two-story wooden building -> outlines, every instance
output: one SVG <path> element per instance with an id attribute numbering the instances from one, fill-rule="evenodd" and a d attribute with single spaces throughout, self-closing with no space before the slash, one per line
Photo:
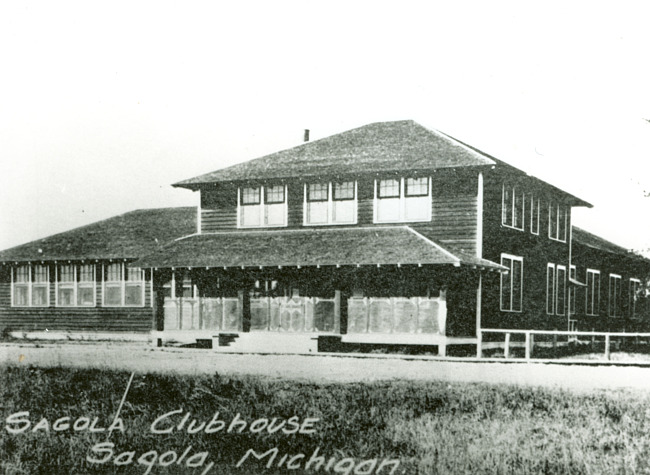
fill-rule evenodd
<path id="1" fill-rule="evenodd" d="M 315 338 L 326 336 L 351 344 L 436 345 L 443 354 L 447 345 L 475 343 L 478 327 L 566 329 L 568 325 L 569 268 L 571 264 L 571 208 L 591 205 L 580 199 L 436 130 L 429 130 L 410 120 L 372 124 L 181 182 L 174 185 L 200 193 L 199 233 L 174 242 L 135 264 L 156 270 L 158 285 L 157 338 L 205 338 L 222 333 L 221 342 L 236 339 L 229 348 L 241 350 L 296 346 L 301 352 L 315 347 Z"/>

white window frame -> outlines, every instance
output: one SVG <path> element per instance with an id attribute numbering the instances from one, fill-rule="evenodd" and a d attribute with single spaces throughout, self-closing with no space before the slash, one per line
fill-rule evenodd
<path id="1" fill-rule="evenodd" d="M 556 291 L 556 267 L 554 263 L 547 263 L 546 286 L 546 315 L 554 315 L 555 311 L 555 307 L 556 297 L 555 293 Z"/>
<path id="2" fill-rule="evenodd" d="M 502 205 L 501 209 L 502 213 L 501 225 L 505 227 L 521 231 L 525 231 L 526 213 L 526 193 L 523 191 L 519 191 L 519 186 L 502 184 Z M 517 201 L 516 197 L 518 192 L 519 192 L 522 205 L 521 216 L 521 227 L 515 226 L 516 218 L 515 220 L 517 206 L 516 205 Z M 511 203 L 508 204 L 511 209 L 511 218 L 509 223 L 507 222 L 506 207 L 507 206 L 506 199 L 506 187 L 511 193 Z"/>
<path id="3" fill-rule="evenodd" d="M 127 285 L 126 278 L 126 262 L 111 262 L 108 264 L 102 264 L 102 307 L 115 308 L 123 307 L 132 308 L 140 308 L 145 306 L 145 298 L 146 278 L 144 269 L 140 269 L 141 275 L 141 280 L 137 281 L 137 285 L 141 285 L 142 289 L 142 299 L 141 304 L 129 305 L 126 304 L 126 289 Z M 115 286 L 115 284 L 119 284 L 121 291 L 121 304 L 107 304 L 105 300 L 107 284 Z M 121 267 L 121 281 L 107 281 L 105 277 L 106 273 L 106 265 L 119 264 Z M 136 285 L 136 281 L 130 281 L 132 286 Z"/>
<path id="4" fill-rule="evenodd" d="M 531 214 L 530 229 L 531 234 L 539 235 L 540 213 L 541 203 L 541 199 L 535 196 L 532 192 L 530 195 L 531 200 L 530 203 Z"/>
<path id="5" fill-rule="evenodd" d="M 615 312 L 622 309 L 618 308 L 617 310 L 616 299 L 617 295 L 619 301 L 622 296 L 621 290 L 622 284 L 622 276 L 618 274 L 610 273 L 608 281 L 609 281 L 608 300 L 608 316 L 610 317 L 617 318 L 622 316 L 622 312 L 618 316 Z M 618 282 L 615 286 L 617 290 L 612 296 L 612 281 Z M 612 300 L 614 300 L 614 305 L 612 305 Z M 614 312 L 613 314 L 612 309 Z"/>
<path id="6" fill-rule="evenodd" d="M 75 263 L 59 263 L 55 265 L 55 306 L 66 308 L 74 307 L 89 308 L 96 307 L 97 290 L 96 285 L 97 264 Z M 93 278 L 92 282 L 93 296 L 93 301 L 92 305 L 81 305 L 78 301 L 79 288 L 90 288 L 90 282 L 85 281 L 81 282 L 79 279 L 79 267 L 84 265 L 92 266 L 93 270 Z M 73 282 L 62 283 L 65 285 L 60 285 L 59 278 L 59 266 L 71 266 L 73 270 Z M 59 288 L 66 288 L 64 287 L 73 288 L 73 303 L 69 305 L 64 305 L 59 302 Z"/>
<path id="7" fill-rule="evenodd" d="M 628 313 L 631 318 L 636 318 L 636 304 L 637 302 L 636 297 L 636 293 L 638 289 L 641 285 L 641 280 L 637 278 L 630 278 L 628 283 L 629 287 L 628 294 Z"/>
<path id="8" fill-rule="evenodd" d="M 548 209 L 548 235 L 550 239 L 559 242 L 566 243 L 567 233 L 568 217 L 570 208 L 558 202 L 550 201 Z M 556 217 L 557 215 L 555 226 L 555 236 L 554 238 L 551 232 L 553 227 L 551 208 L 555 205 Z M 559 217 L 560 210 L 563 210 L 564 216 L 564 235 L 560 238 L 560 225 L 561 221 Z"/>
<path id="9" fill-rule="evenodd" d="M 395 223 L 430 222 L 432 218 L 432 180 L 430 176 L 408 176 L 406 177 L 394 177 L 378 178 L 374 180 L 373 218 L 373 224 Z M 397 219 L 383 220 L 379 220 L 379 201 L 387 199 L 399 200 L 398 209 L 399 207 L 399 216 Z M 427 198 L 427 217 L 420 219 L 407 219 L 407 211 L 409 200 L 425 198 Z M 427 178 L 428 191 L 427 195 L 406 196 L 406 181 L 410 178 Z M 391 179 L 399 181 L 399 196 L 395 197 L 379 198 L 379 182 Z"/>
<path id="10" fill-rule="evenodd" d="M 504 312 L 517 313 L 523 313 L 523 297 L 524 291 L 523 287 L 524 277 L 524 271 L 523 256 L 517 256 L 505 253 L 501 253 L 501 265 L 505 266 L 504 259 L 510 260 L 511 262 L 517 261 L 521 263 L 519 310 L 514 310 L 514 282 L 513 277 L 514 275 L 512 262 L 508 270 L 511 276 L 510 281 L 509 297 L 510 296 L 509 308 L 504 308 L 504 296 L 503 279 L 504 277 L 503 272 L 500 276 L 500 310 Z"/>
<path id="11" fill-rule="evenodd" d="M 341 180 L 343 181 L 332 182 L 328 182 L 328 195 L 327 200 L 320 201 L 323 203 L 327 203 L 327 222 L 321 223 L 309 223 L 309 210 L 308 189 L 310 184 L 325 184 L 325 182 L 315 182 L 305 183 L 303 186 L 303 226 L 310 226 L 353 225 L 358 223 L 358 188 L 356 180 Z M 340 221 L 335 221 L 334 214 L 334 203 L 337 201 L 348 201 L 353 203 L 353 210 L 354 220 L 342 222 Z M 334 184 L 339 183 L 346 183 L 349 182 L 353 182 L 354 186 L 354 198 L 347 200 L 334 200 Z"/>
<path id="12" fill-rule="evenodd" d="M 11 303 L 11 307 L 24 308 L 34 307 L 37 308 L 45 308 L 50 306 L 50 266 L 47 264 L 21 264 L 16 266 L 11 266 L 11 293 L 10 297 Z M 46 304 L 42 305 L 37 305 L 33 304 L 33 287 L 47 287 L 46 296 Z M 43 283 L 34 283 L 34 277 L 33 266 L 37 266 L 35 265 L 45 267 L 47 272 L 47 282 Z M 15 297 L 16 286 L 21 286 L 27 288 L 27 304 L 25 305 L 16 304 Z M 19 267 L 27 267 L 28 273 L 27 278 L 27 282 L 17 282 L 16 274 Z"/>
<path id="13" fill-rule="evenodd" d="M 287 227 L 288 223 L 288 189 L 286 184 L 282 185 L 269 185 L 272 186 L 283 186 L 284 190 L 283 215 L 283 223 L 279 224 L 268 224 L 268 206 L 275 206 L 281 203 L 276 203 L 266 204 L 266 189 L 267 185 L 249 186 L 239 186 L 237 193 L 237 228 L 241 229 L 262 228 L 266 228 Z M 242 224 L 242 207 L 255 206 L 259 207 L 260 217 L 260 224 L 248 225 Z M 241 201 L 242 193 L 242 188 L 259 188 L 260 196 L 260 200 L 259 204 L 249 205 L 243 205 Z"/>
<path id="14" fill-rule="evenodd" d="M 576 297 L 577 293 L 576 290 L 575 285 L 569 285 L 567 292 L 568 301 L 567 310 L 569 316 L 576 315 Z M 576 265 L 569 265 L 569 279 L 577 280 L 577 269 Z"/>
<path id="15" fill-rule="evenodd" d="M 600 300 L 601 274 L 599 270 L 587 268 L 586 273 L 586 283 L 587 285 L 585 293 L 585 314 L 588 316 L 598 316 L 600 308 Z M 596 290 L 594 284 L 595 280 L 594 275 L 598 275 L 598 287 Z M 589 274 L 592 274 L 591 285 L 590 285 Z M 589 302 L 589 298 L 591 295 L 591 302 Z"/>

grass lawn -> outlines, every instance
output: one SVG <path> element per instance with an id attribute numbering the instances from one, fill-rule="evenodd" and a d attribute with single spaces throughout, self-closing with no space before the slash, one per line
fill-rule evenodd
<path id="1" fill-rule="evenodd" d="M 123 424 L 108 432 L 129 380 L 130 373 L 102 370 L 43 369 L 6 366 L 0 368 L 0 406 L 3 426 L 0 435 L 0 472 L 7 474 L 65 474 L 69 473 L 164 474 L 399 473 L 415 474 L 480 473 L 560 473 L 581 474 L 646 473 L 650 467 L 650 395 L 627 391 L 603 391 L 581 394 L 555 389 L 539 389 L 500 385 L 405 382 L 319 384 L 248 377 L 153 375 L 136 375 L 119 416 Z"/>

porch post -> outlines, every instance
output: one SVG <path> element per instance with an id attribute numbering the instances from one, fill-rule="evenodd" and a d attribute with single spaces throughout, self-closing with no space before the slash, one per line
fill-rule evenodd
<path id="1" fill-rule="evenodd" d="M 153 329 L 156 336 L 155 341 L 152 342 L 154 347 L 162 347 L 162 338 L 156 333 L 164 331 L 164 297 L 162 280 L 156 281 L 154 277 L 154 270 L 152 267 L 150 277 L 152 280 L 153 295 L 151 295 L 153 307 Z"/>
<path id="2" fill-rule="evenodd" d="M 476 294 L 476 329 L 477 345 L 476 354 L 477 358 L 482 358 L 482 343 L 481 320 L 481 310 L 482 288 L 482 273 L 483 272 L 479 271 L 479 276 L 477 289 Z"/>

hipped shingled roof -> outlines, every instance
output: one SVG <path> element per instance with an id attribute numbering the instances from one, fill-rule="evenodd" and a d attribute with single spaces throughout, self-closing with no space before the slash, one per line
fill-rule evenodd
<path id="1" fill-rule="evenodd" d="M 594 249 L 607 252 L 618 255 L 645 261 L 650 264 L 650 259 L 637 254 L 631 250 L 618 245 L 585 230 L 575 226 L 572 227 L 572 240 L 574 244 L 585 246 Z"/>
<path id="2" fill-rule="evenodd" d="M 284 230 L 269 232 L 251 231 L 214 233 L 189 236 L 175 241 L 154 253 L 134 262 L 134 266 L 147 268 L 194 267 L 244 267 L 303 266 L 427 264 L 449 264 L 458 266 L 464 264 L 494 269 L 503 269 L 499 264 L 474 257 L 470 259 L 454 254 L 431 241 L 407 226 L 393 227 L 333 228 L 324 229 Z"/>
<path id="3" fill-rule="evenodd" d="M 48 261 L 55 260 L 107 259 L 131 259 L 140 257 L 152 252 L 174 239 L 196 232 L 196 207 L 180 207 L 176 208 L 142 209 L 133 211 L 114 217 L 18 246 L 0 252 L 0 262 Z"/>
<path id="4" fill-rule="evenodd" d="M 400 121 L 374 123 L 268 155 L 249 161 L 176 183 L 174 186 L 195 189 L 203 183 L 261 179 L 277 179 L 295 177 L 312 177 L 373 172 L 382 172 L 407 170 L 412 171 L 470 166 L 493 165 L 496 161 L 437 131 L 428 129 L 411 120 Z"/>

